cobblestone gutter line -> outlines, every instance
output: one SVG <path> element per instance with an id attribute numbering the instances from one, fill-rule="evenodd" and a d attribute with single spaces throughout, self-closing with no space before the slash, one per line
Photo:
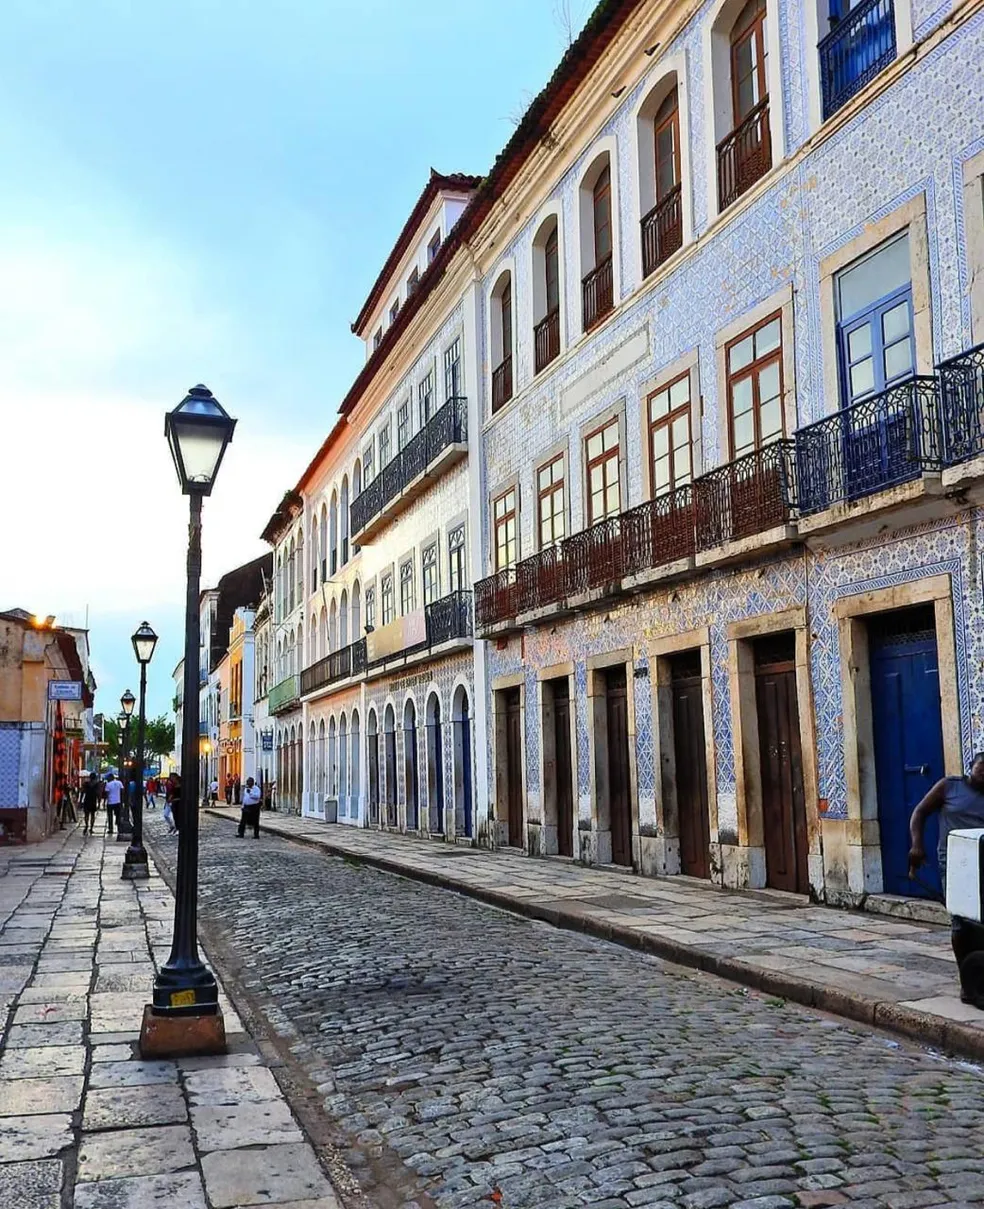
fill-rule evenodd
<path id="1" fill-rule="evenodd" d="M 324 837 L 297 828 L 287 821 L 262 817 L 261 830 L 316 849 L 441 888 L 448 889 L 549 924 L 606 940 L 735 982 L 761 992 L 897 1034 L 962 1057 L 984 1060 L 984 1028 L 862 993 L 802 977 L 786 971 L 768 969 L 613 921 L 584 910 L 583 900 L 575 911 L 558 902 L 547 904 L 522 895 L 476 884 L 450 870 L 432 870 L 414 862 L 410 851 L 406 860 L 352 846 L 327 831 Z M 238 821 L 238 811 L 209 810 L 224 821 Z"/>

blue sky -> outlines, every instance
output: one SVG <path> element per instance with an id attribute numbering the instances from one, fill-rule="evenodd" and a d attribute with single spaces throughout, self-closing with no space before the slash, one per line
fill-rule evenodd
<path id="1" fill-rule="evenodd" d="M 578 28 L 591 10 L 588 0 L 467 0 L 463 4 L 392 0 L 167 0 L 5 0 L 0 57 L 0 350 L 0 427 L 14 451 L 0 477 L 0 507 L 7 521 L 0 551 L 0 608 L 19 606 L 79 624 L 88 610 L 100 708 L 115 713 L 120 692 L 135 679 L 128 635 L 145 616 L 162 636 L 150 675 L 150 710 L 167 709 L 180 644 L 186 522 L 163 437 L 163 416 L 196 381 L 205 381 L 240 423 L 205 519 L 205 582 L 264 550 L 257 536 L 284 489 L 293 484 L 330 425 L 342 395 L 363 361 L 362 346 L 348 329 L 432 166 L 442 171 L 486 172 L 531 97 L 544 84 L 564 51 L 563 8 Z"/>

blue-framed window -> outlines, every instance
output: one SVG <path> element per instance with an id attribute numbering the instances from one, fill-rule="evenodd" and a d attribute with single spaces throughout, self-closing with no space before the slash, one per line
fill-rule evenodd
<path id="1" fill-rule="evenodd" d="M 846 407 L 879 393 L 912 375 L 915 369 L 912 298 L 908 235 L 903 233 L 841 272 L 836 281 L 836 298 L 838 314 L 838 348 L 842 407 Z"/>
<path id="2" fill-rule="evenodd" d="M 896 44 L 894 0 L 829 0 L 829 32 L 823 36 L 818 47 L 823 101 L 823 118 L 828 118 L 896 58 Z"/>

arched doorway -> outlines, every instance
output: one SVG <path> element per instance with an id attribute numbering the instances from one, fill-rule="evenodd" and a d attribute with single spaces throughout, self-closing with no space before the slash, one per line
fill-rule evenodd
<path id="1" fill-rule="evenodd" d="M 361 749 L 360 720 L 358 711 L 353 709 L 351 724 L 351 761 L 349 817 L 358 820 L 360 816 L 360 804 L 361 786 L 360 782 L 361 760 Z"/>
<path id="2" fill-rule="evenodd" d="M 387 705 L 384 714 L 384 746 L 386 818 L 387 826 L 395 829 L 398 824 L 397 799 L 395 713 L 392 705 Z"/>
<path id="3" fill-rule="evenodd" d="M 444 831 L 444 765 L 440 700 L 435 692 L 428 699 L 426 710 L 427 752 L 427 775 L 429 814 L 428 829 L 432 835 L 442 835 Z"/>
<path id="4" fill-rule="evenodd" d="M 378 825 L 379 821 L 380 785 L 380 772 L 377 721 L 375 710 L 371 710 L 368 716 L 367 726 L 368 766 L 368 817 L 370 825 Z"/>
<path id="5" fill-rule="evenodd" d="M 337 798 L 338 793 L 337 776 L 337 727 L 336 720 L 333 716 L 329 721 L 328 734 L 328 744 L 325 793 L 329 797 Z"/>
<path id="6" fill-rule="evenodd" d="M 348 782 L 348 739 L 347 720 L 344 713 L 340 717 L 338 744 L 339 758 L 338 765 L 339 769 L 338 778 L 338 811 L 339 817 L 347 817 L 349 787 Z"/>
<path id="7" fill-rule="evenodd" d="M 404 751 L 404 794 L 406 805 L 406 825 L 408 830 L 417 830 L 419 826 L 419 787 L 416 712 L 415 705 L 412 699 L 408 698 L 405 703 L 403 721 Z"/>
<path id="8" fill-rule="evenodd" d="M 340 628 L 339 641 L 340 649 L 347 647 L 350 643 L 349 632 L 349 611 L 348 594 L 347 589 L 343 588 L 340 599 L 339 617 L 340 623 Z"/>
<path id="9" fill-rule="evenodd" d="M 311 790 L 309 794 L 309 810 L 320 815 L 323 811 L 323 800 L 318 791 L 321 781 L 323 762 L 323 753 L 324 723 L 322 719 L 318 730 L 313 719 L 310 725 L 308 759 L 309 763 L 308 780 Z"/>
<path id="10" fill-rule="evenodd" d="M 469 714 L 469 699 L 465 687 L 460 685 L 455 693 L 452 706 L 453 760 L 453 777 L 456 833 L 473 838 L 473 791 L 471 721 Z"/>

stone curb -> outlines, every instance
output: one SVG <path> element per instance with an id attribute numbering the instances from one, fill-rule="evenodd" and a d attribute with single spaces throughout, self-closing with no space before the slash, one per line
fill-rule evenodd
<path id="1" fill-rule="evenodd" d="M 439 888 L 446 889 L 535 920 L 611 942 L 731 981 L 764 993 L 887 1031 L 961 1057 L 984 1061 L 984 1030 L 897 1004 L 754 966 L 735 958 L 706 953 L 694 947 L 618 925 L 469 884 L 448 873 L 417 869 L 383 855 L 356 853 L 325 838 L 296 834 L 260 819 L 260 830 L 302 845 Z M 215 817 L 234 824 L 238 821 L 222 811 L 210 807 L 205 810 Z"/>

